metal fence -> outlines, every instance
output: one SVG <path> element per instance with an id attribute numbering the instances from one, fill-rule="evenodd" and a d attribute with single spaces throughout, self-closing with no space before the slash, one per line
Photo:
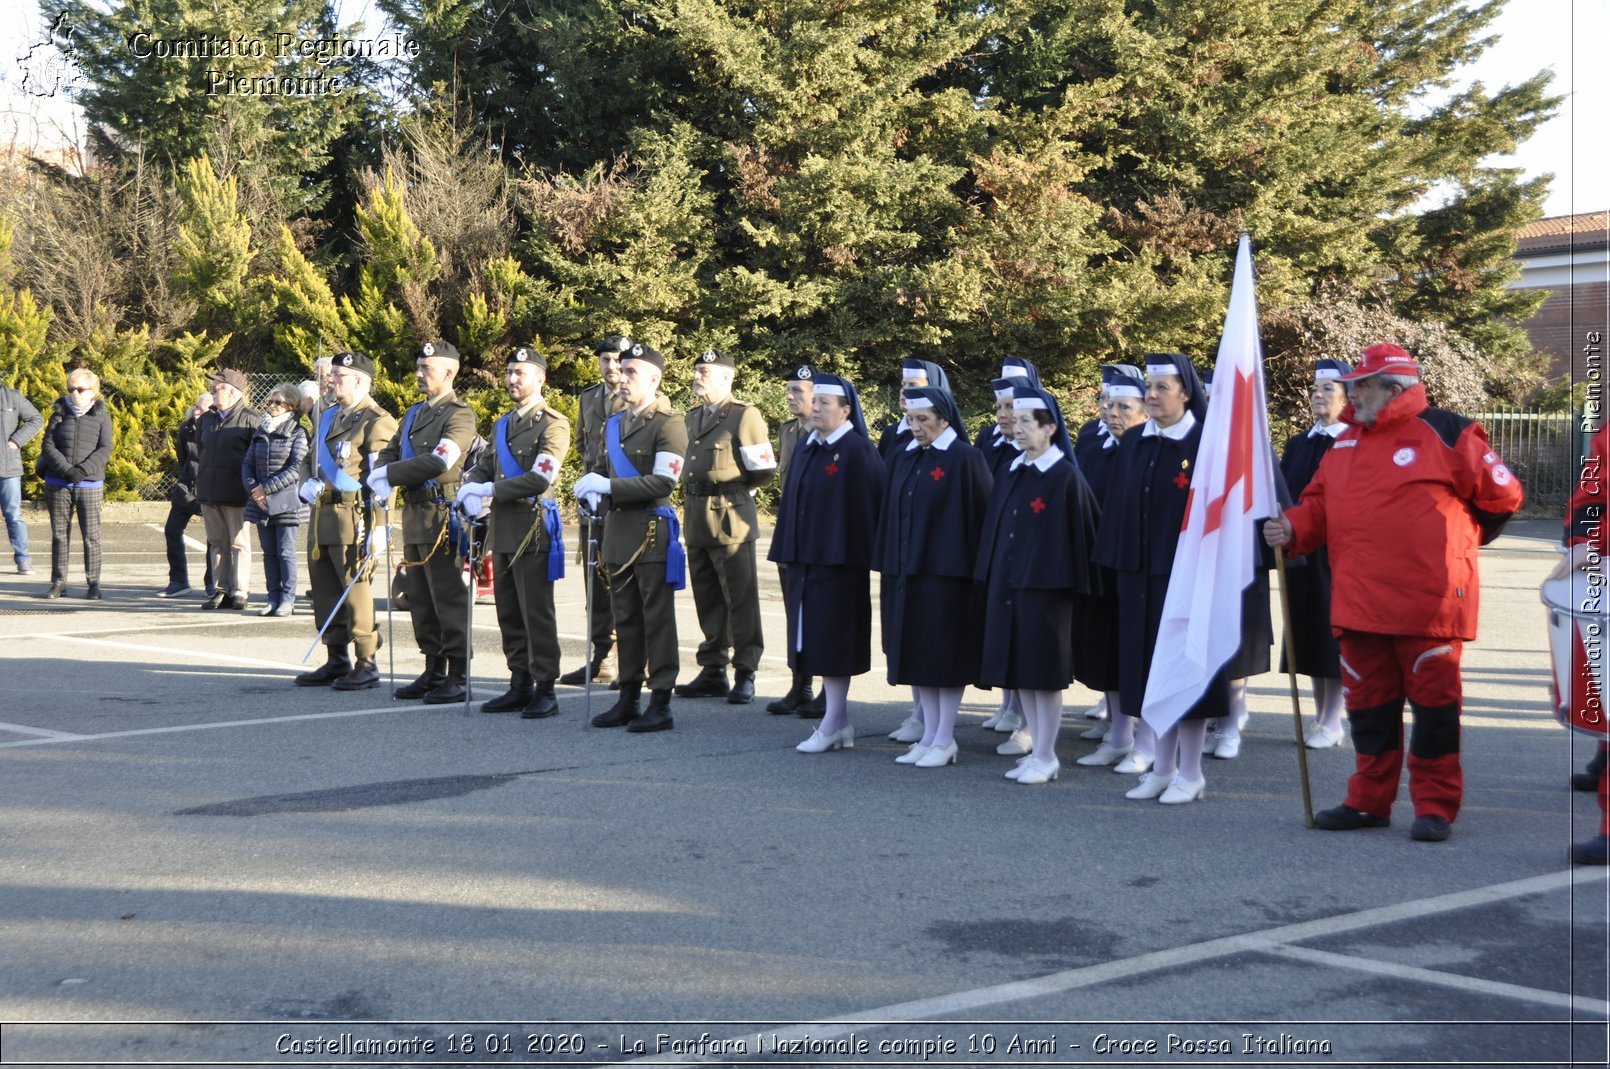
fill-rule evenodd
<path id="1" fill-rule="evenodd" d="M 1562 518 L 1571 493 L 1577 482 L 1591 433 L 1582 429 L 1586 425 L 1583 413 L 1508 408 L 1480 412 L 1474 416 L 1486 429 L 1493 448 L 1519 478 L 1526 492 L 1524 514 L 1552 518 Z"/>

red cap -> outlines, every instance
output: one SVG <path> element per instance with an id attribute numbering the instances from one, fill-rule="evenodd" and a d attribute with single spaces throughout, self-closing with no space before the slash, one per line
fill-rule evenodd
<path id="1" fill-rule="evenodd" d="M 1361 361 L 1356 369 L 1340 376 L 1341 381 L 1350 382 L 1381 374 L 1408 375 L 1419 377 L 1421 373 L 1420 365 L 1407 351 L 1392 343 L 1378 343 L 1363 350 Z"/>

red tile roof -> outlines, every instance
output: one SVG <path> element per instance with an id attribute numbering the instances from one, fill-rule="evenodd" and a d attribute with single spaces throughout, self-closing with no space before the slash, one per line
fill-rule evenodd
<path id="1" fill-rule="evenodd" d="M 1582 250 L 1603 247 L 1610 243 L 1610 210 L 1546 218 L 1524 226 L 1517 231 L 1516 256 L 1525 256 L 1570 249 Z"/>

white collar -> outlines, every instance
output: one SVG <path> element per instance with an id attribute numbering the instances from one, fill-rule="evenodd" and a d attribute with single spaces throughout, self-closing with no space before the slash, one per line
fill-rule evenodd
<path id="1" fill-rule="evenodd" d="M 1193 413 L 1187 409 L 1182 418 L 1168 428 L 1164 428 L 1158 425 L 1155 419 L 1151 419 L 1143 426 L 1142 437 L 1162 436 L 1175 441 L 1183 440 L 1196 425 L 1196 420 Z"/>
<path id="2" fill-rule="evenodd" d="M 904 433 L 909 431 L 909 425 L 907 416 L 903 415 L 896 426 L 896 433 Z"/>
<path id="3" fill-rule="evenodd" d="M 955 428 L 947 427 L 943 433 L 934 441 L 931 448 L 943 451 L 947 450 L 958 438 Z M 906 451 L 913 451 L 920 448 L 914 439 L 905 446 Z"/>
<path id="4" fill-rule="evenodd" d="M 1324 426 L 1316 425 L 1307 432 L 1308 437 L 1328 436 L 1334 439 L 1339 437 L 1347 428 L 1348 424 L 1342 421 Z"/>
<path id="5" fill-rule="evenodd" d="M 847 433 L 852 432 L 854 428 L 852 420 L 848 419 L 834 431 L 825 437 L 822 436 L 819 430 L 813 430 L 808 441 L 820 444 L 836 444 Z"/>
<path id="6" fill-rule="evenodd" d="M 1015 458 L 1010 466 L 1009 470 L 1014 470 L 1025 465 L 1034 467 L 1042 472 L 1046 472 L 1064 456 L 1059 446 L 1052 444 L 1036 459 L 1028 462 L 1026 452 L 1022 452 Z"/>
<path id="7" fill-rule="evenodd" d="M 1119 439 L 1109 433 L 1102 444 L 1103 451 L 1114 449 L 1119 445 Z"/>

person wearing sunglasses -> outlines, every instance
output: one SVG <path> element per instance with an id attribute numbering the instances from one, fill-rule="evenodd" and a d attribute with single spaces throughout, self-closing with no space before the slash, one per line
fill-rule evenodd
<path id="1" fill-rule="evenodd" d="M 45 480 L 45 498 L 50 519 L 52 539 L 51 585 L 43 596 L 52 600 L 65 594 L 72 518 L 76 511 L 81 538 L 88 600 L 101 600 L 101 509 L 106 465 L 112 450 L 114 438 L 111 415 L 100 395 L 100 378 L 87 368 L 77 368 L 68 374 L 68 393 L 53 404 L 36 469 Z"/>

